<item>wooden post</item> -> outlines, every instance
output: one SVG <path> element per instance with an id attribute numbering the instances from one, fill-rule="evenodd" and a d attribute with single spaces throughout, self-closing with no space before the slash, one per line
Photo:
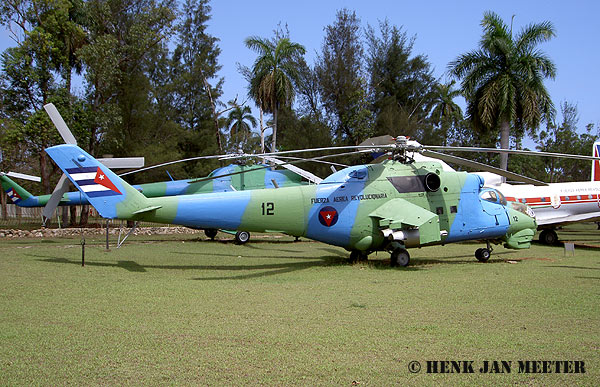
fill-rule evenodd
<path id="1" fill-rule="evenodd" d="M 4 192 L 0 192 L 1 202 L 2 219 L 6 220 L 8 219 L 7 206 L 7 198 L 5 193 Z"/>

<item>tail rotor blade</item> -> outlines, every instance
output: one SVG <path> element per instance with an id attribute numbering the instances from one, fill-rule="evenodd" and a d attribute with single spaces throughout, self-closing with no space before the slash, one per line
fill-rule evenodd
<path id="1" fill-rule="evenodd" d="M 75 138 L 55 106 L 51 103 L 50 103 L 43 106 L 55 126 L 61 135 L 66 144 L 78 144 Z"/>
<path id="2" fill-rule="evenodd" d="M 45 225 L 46 220 L 52 217 L 55 210 L 63 196 L 64 193 L 67 192 L 69 185 L 69 180 L 65 174 L 63 174 L 60 179 L 51 196 L 43 210 L 43 220 Z"/>
<path id="3" fill-rule="evenodd" d="M 40 177 L 26 174 L 14 172 L 10 172 L 6 173 L 6 176 L 27 180 L 38 182 L 41 182 L 41 178 Z"/>

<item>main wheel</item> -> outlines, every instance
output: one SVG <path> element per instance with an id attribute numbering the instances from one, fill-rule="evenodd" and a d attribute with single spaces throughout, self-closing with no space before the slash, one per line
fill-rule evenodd
<path id="1" fill-rule="evenodd" d="M 212 229 L 213 228 L 209 229 L 205 229 L 204 232 L 206 236 L 212 240 L 214 240 L 218 232 L 218 230 L 216 229 Z"/>
<path id="2" fill-rule="evenodd" d="M 250 233 L 245 231 L 238 231 L 235 235 L 235 243 L 238 244 L 243 244 L 247 243 L 250 238 Z"/>
<path id="3" fill-rule="evenodd" d="M 553 245 L 557 243 L 558 239 L 557 233 L 554 231 L 556 230 L 549 229 L 545 230 L 544 230 L 540 233 L 539 238 L 540 242 L 545 244 L 548 245 Z"/>
<path id="4" fill-rule="evenodd" d="M 404 267 L 408 266 L 408 265 L 410 261 L 410 256 L 407 250 L 405 250 L 401 248 L 398 248 L 391 253 L 390 264 L 393 267 L 399 266 Z"/>
<path id="5" fill-rule="evenodd" d="M 489 259 L 491 255 L 491 251 L 486 248 L 478 248 L 475 253 L 475 257 L 481 262 L 487 262 Z"/>

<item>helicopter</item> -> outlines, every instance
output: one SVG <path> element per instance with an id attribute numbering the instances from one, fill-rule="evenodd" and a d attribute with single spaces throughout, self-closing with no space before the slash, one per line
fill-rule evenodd
<path id="1" fill-rule="evenodd" d="M 207 180 L 187 179 L 133 185 L 134 188 L 148 197 L 157 197 L 232 191 L 293 186 L 308 183 L 302 180 L 301 176 L 294 172 L 287 170 L 277 170 L 268 165 L 255 164 L 249 165 L 233 163 L 214 170 L 207 176 Z M 52 195 L 33 195 L 8 176 L 23 178 L 18 174 L 10 174 L 0 173 L 0 183 L 11 201 L 19 207 L 46 207 Z M 90 204 L 86 196 L 81 195 L 79 191 L 65 192 L 59 202 L 50 209 L 52 213 L 57 206 L 84 205 Z M 250 240 L 250 233 L 243 231 L 224 231 L 235 235 L 235 242 L 242 245 Z M 204 229 L 205 235 L 213 240 L 216 236 L 218 229 Z"/>
<path id="2" fill-rule="evenodd" d="M 173 180 L 169 173 L 170 181 L 141 184 L 132 186 L 147 197 L 156 197 L 257 189 L 264 188 L 275 188 L 312 183 L 318 183 L 323 180 L 309 172 L 272 157 L 264 156 L 262 164 L 246 163 L 246 155 L 234 155 L 203 156 L 174 161 L 177 162 L 217 158 L 221 160 L 236 159 L 234 163 L 215 169 L 205 178 Z M 35 181 L 40 181 L 39 177 L 14 172 L 0 173 L 0 183 L 11 201 L 21 207 L 43 207 L 43 225 L 50 218 L 58 206 L 82 205 L 90 204 L 86 196 L 82 196 L 79 192 L 67 192 L 68 184 L 66 177 L 61 179 L 51 195 L 33 195 L 12 180 L 8 176 Z M 77 145 L 77 141 L 55 106 L 51 103 L 43 106 L 65 143 Z M 116 168 L 136 168 L 143 167 L 144 158 L 106 158 L 98 160 L 105 165 Z M 236 243 L 243 244 L 249 241 L 251 235 L 245 231 L 234 231 L 222 230 L 227 233 L 234 234 Z M 118 176 L 123 176 L 173 164 L 173 162 L 166 162 L 122 173 Z M 204 230 L 205 235 L 211 239 L 216 237 L 218 229 L 209 228 Z M 275 169 L 274 165 L 280 165 L 285 169 Z"/>
<path id="3" fill-rule="evenodd" d="M 470 173 L 445 171 L 438 161 L 414 161 L 409 152 L 416 152 L 405 137 L 398 136 L 395 144 L 385 146 L 385 150 L 391 150 L 389 159 L 377 163 L 347 167 L 334 173 L 317 184 L 301 186 L 152 198 L 146 197 L 79 147 L 72 144 L 57 145 L 46 149 L 47 153 L 103 217 L 113 219 L 140 220 L 199 228 L 235 229 L 251 232 L 279 232 L 298 237 L 303 237 L 346 248 L 350 253 L 350 260 L 366 260 L 369 254 L 376 251 L 389 251 L 391 266 L 407 266 L 410 261 L 409 248 L 473 240 L 485 241 L 486 247 L 477 249 L 474 256 L 483 263 L 490 258 L 493 243 L 513 249 L 529 248 L 537 226 L 528 206 L 517 203 L 509 204 L 497 190 L 483 187 L 483 178 Z"/>

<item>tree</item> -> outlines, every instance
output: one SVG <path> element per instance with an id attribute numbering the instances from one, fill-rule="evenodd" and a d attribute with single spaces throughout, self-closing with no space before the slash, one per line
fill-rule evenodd
<path id="1" fill-rule="evenodd" d="M 275 40 L 270 40 L 257 37 L 250 37 L 245 40 L 246 46 L 259 54 L 251 70 L 251 78 L 249 90 L 249 95 L 264 112 L 273 113 L 273 126 L 271 151 L 276 151 L 276 144 L 278 117 L 278 111 L 284 106 L 291 106 L 295 96 L 295 85 L 298 81 L 298 58 L 305 54 L 305 49 L 302 45 L 293 42 L 287 37 L 282 37 Z"/>
<path id="2" fill-rule="evenodd" d="M 409 39 L 406 32 L 395 26 L 391 26 L 387 20 L 379 23 L 379 35 L 373 27 L 369 26 L 366 33 L 368 50 L 367 61 L 367 69 L 370 76 L 370 96 L 375 116 L 375 135 L 391 134 L 396 135 L 421 136 L 430 129 L 431 125 L 428 121 L 429 107 L 434 96 L 433 87 L 435 82 L 426 56 L 422 55 L 413 56 L 412 53 L 415 37 Z"/>
<path id="3" fill-rule="evenodd" d="M 358 144 L 371 134 L 371 124 L 372 118 L 366 93 L 367 83 L 363 67 L 364 60 L 360 32 L 360 21 L 354 12 L 350 12 L 347 8 L 337 12 L 335 23 L 325 27 L 326 35 L 323 42 L 321 54 L 317 57 L 315 68 L 318 80 L 321 100 L 338 143 Z"/>
<path id="4" fill-rule="evenodd" d="M 190 149 L 191 153 L 208 153 L 222 152 L 221 126 L 219 118 L 219 110 L 225 105 L 218 100 L 222 93 L 223 78 L 216 76 L 221 67 L 218 63 L 218 57 L 221 51 L 217 44 L 219 39 L 207 33 L 208 24 L 211 8 L 208 0 L 186 0 L 183 6 L 183 19 L 178 26 L 177 45 L 173 57 L 174 64 L 172 74 L 175 85 L 176 104 L 180 119 L 179 123 L 189 132 L 198 134 L 195 150 Z M 215 141 L 214 146 L 206 146 L 206 140 L 207 136 L 214 136 Z"/>
<path id="5" fill-rule="evenodd" d="M 508 149 L 512 125 L 514 129 L 512 135 L 520 139 L 526 129 L 533 135 L 543 119 L 550 121 L 554 113 L 554 106 L 543 83 L 545 78 L 555 78 L 556 70 L 554 62 L 537 48 L 538 44 L 547 41 L 555 36 L 554 27 L 549 21 L 526 26 L 513 38 L 512 26 L 507 26 L 494 12 L 486 12 L 481 23 L 484 32 L 478 49 L 461 55 L 454 61 L 449 64 L 449 73 L 461 81 L 461 90 L 467 101 L 467 113 L 477 131 L 489 131 L 500 130 L 500 148 Z M 508 155 L 503 154 L 501 158 L 501 168 L 507 169 Z"/>
<path id="6" fill-rule="evenodd" d="M 589 155 L 593 145 L 599 136 L 598 130 L 593 134 L 593 125 L 587 125 L 585 133 L 581 134 L 577 132 L 578 117 L 577 106 L 565 101 L 561 106 L 561 111 L 563 119 L 561 125 L 548 124 L 546 130 L 541 131 L 535 139 L 538 145 L 536 148 L 541 152 L 569 153 Z M 541 177 L 543 181 L 552 182 L 581 181 L 589 180 L 591 166 L 589 161 L 585 161 L 569 159 L 561 159 L 550 157 L 543 159 L 544 173 Z"/>
<path id="7" fill-rule="evenodd" d="M 252 127 L 256 126 L 257 122 L 253 115 L 252 116 L 250 107 L 246 105 L 242 106 L 235 104 L 233 110 L 230 111 L 225 125 L 229 128 L 230 134 L 229 140 L 230 142 L 230 150 L 235 151 L 244 150 L 246 143 L 251 135 Z"/>
<path id="8" fill-rule="evenodd" d="M 52 189 L 50 168 L 44 149 L 59 142 L 58 133 L 42 109 L 46 103 L 53 102 L 70 108 L 74 99 L 70 94 L 72 68 L 80 69 L 80 65 L 75 55 L 77 48 L 84 44 L 84 36 L 81 24 L 81 2 L 77 0 L 31 0 L 29 1 L 7 1 L 0 8 L 0 22 L 8 27 L 17 45 L 6 50 L 2 56 L 2 76 L 0 80 L 0 94 L 2 114 L 5 119 L 11 121 L 10 128 L 6 135 L 15 147 L 18 143 L 27 143 L 29 155 L 39 158 L 39 169 L 45 193 L 49 193 Z"/>
<path id="9" fill-rule="evenodd" d="M 149 78 L 149 69 L 167 49 L 167 39 L 173 32 L 172 23 L 175 17 L 173 0 L 160 1 L 156 0 L 88 0 L 86 4 L 87 21 L 86 26 L 88 44 L 81 48 L 78 53 L 85 65 L 86 96 L 93 119 L 90 125 L 90 142 L 87 150 L 92 154 L 97 154 L 102 151 L 117 156 L 131 153 L 144 135 L 147 121 L 162 119 L 153 109 L 152 98 L 152 85 Z"/>
<path id="10" fill-rule="evenodd" d="M 453 88 L 455 81 L 452 81 L 447 84 L 436 84 L 434 90 L 434 98 L 432 102 L 432 110 L 430 115 L 432 122 L 440 128 L 441 132 L 441 142 L 444 146 L 448 144 L 449 129 L 458 127 L 463 119 L 462 110 L 453 100 L 460 95 L 460 91 Z"/>

